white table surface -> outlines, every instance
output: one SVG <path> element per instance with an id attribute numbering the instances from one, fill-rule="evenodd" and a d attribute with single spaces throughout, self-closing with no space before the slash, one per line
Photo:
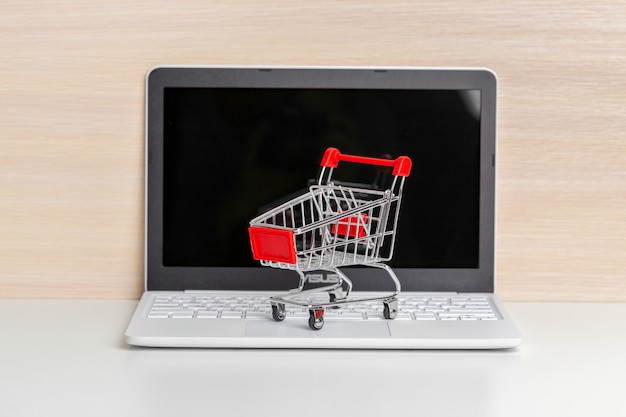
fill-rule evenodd
<path id="1" fill-rule="evenodd" d="M 131 348 L 124 343 L 123 334 L 136 304 L 134 300 L 28 300 L 0 299 L 0 416 L 253 416 L 286 415 L 311 416 L 335 415 L 358 416 L 575 416 L 626 416 L 626 304 L 556 303 L 505 303 L 523 333 L 523 344 L 518 349 L 499 351 L 434 351 L 248 350 L 226 349 L 212 350 Z"/>

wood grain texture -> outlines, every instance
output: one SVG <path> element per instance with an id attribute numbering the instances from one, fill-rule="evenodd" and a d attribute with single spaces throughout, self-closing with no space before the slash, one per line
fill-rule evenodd
<path id="1" fill-rule="evenodd" d="M 0 7 L 0 297 L 137 297 L 143 287 L 143 142 L 144 80 L 147 70 L 158 64 L 388 65 L 409 66 L 487 66 L 498 72 L 500 82 L 498 170 L 498 291 L 505 300 L 565 300 L 626 301 L 626 3 L 620 0 L 543 2 L 527 0 L 513 1 L 353 1 L 134 1 L 110 0 L 106 2 L 5 0 Z"/>

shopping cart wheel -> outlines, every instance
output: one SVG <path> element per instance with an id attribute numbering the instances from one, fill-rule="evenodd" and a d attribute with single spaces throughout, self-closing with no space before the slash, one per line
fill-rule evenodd
<path id="1" fill-rule="evenodd" d="M 272 303 L 272 317 L 277 321 L 282 321 L 284 320 L 286 315 L 285 312 L 285 304 L 281 303 Z"/>
<path id="2" fill-rule="evenodd" d="M 309 327 L 313 330 L 319 330 L 323 327 L 324 323 L 324 309 L 322 308 L 319 308 L 315 309 L 310 309 L 309 311 L 310 315 L 309 320 Z"/>
<path id="3" fill-rule="evenodd" d="M 383 307 L 384 305 L 383 314 L 385 319 L 394 319 L 397 317 L 398 311 L 398 302 L 396 298 L 394 298 L 383 301 Z"/>

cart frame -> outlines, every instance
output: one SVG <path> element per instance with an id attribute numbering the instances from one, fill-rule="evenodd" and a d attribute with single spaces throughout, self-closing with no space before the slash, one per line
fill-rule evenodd
<path id="1" fill-rule="evenodd" d="M 270 297 L 273 318 L 278 322 L 286 318 L 285 303 L 309 309 L 309 327 L 314 330 L 320 330 L 324 324 L 324 309 L 328 307 L 338 308 L 349 303 L 383 301 L 383 315 L 387 320 L 397 317 L 397 296 L 401 290 L 401 283 L 391 268 L 384 263 L 392 258 L 394 249 L 399 210 L 405 179 L 410 173 L 412 164 L 409 157 L 401 156 L 393 160 L 342 154 L 337 148 L 327 148 L 320 164 L 322 168 L 316 185 L 309 186 L 309 191 L 266 212 L 250 221 L 249 234 L 254 259 L 259 260 L 262 265 L 276 268 L 294 270 L 300 275 L 299 286 L 284 294 Z M 333 174 L 340 161 L 392 168 L 393 181 L 390 187 L 384 190 L 377 190 L 351 185 L 342 185 L 333 183 Z M 395 288 L 392 292 L 376 297 L 348 298 L 353 287 L 352 281 L 338 268 L 353 265 L 365 265 L 382 269 L 390 276 Z M 336 274 L 339 279 L 335 284 L 304 290 L 307 279 L 305 271 L 327 271 Z M 310 304 L 293 299 L 326 291 L 329 295 L 329 302 Z"/>

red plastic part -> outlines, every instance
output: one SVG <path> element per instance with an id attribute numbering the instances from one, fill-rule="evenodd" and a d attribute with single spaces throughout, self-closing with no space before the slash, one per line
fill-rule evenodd
<path id="1" fill-rule="evenodd" d="M 331 227 L 331 233 L 335 235 L 354 237 L 362 238 L 366 236 L 366 232 L 364 226 L 367 222 L 368 217 L 366 213 L 361 213 L 357 216 L 348 216 L 339 220 L 337 224 L 333 224 Z"/>
<path id="2" fill-rule="evenodd" d="M 412 165 L 411 159 L 407 156 L 400 156 L 394 160 L 350 155 L 342 154 L 338 149 L 330 147 L 326 150 L 321 161 L 320 165 L 324 167 L 335 168 L 337 167 L 339 162 L 341 161 L 365 164 L 382 166 L 393 167 L 393 175 L 407 177 L 410 173 Z"/>
<path id="3" fill-rule="evenodd" d="M 291 264 L 297 263 L 296 256 L 294 238 L 294 233 L 292 230 L 278 229 L 255 226 L 250 226 L 248 230 L 254 260 L 270 261 Z"/>

